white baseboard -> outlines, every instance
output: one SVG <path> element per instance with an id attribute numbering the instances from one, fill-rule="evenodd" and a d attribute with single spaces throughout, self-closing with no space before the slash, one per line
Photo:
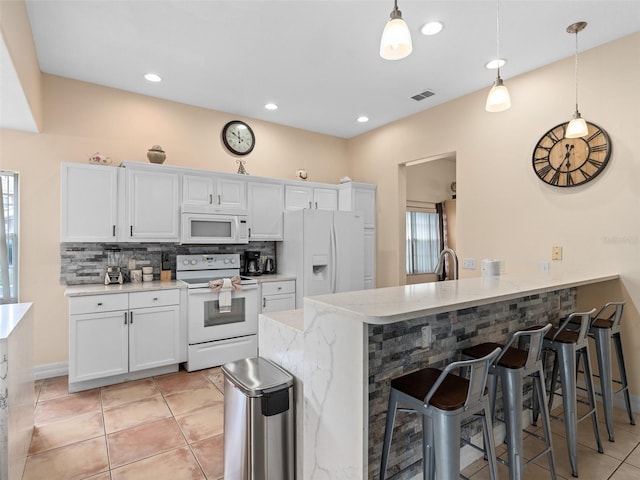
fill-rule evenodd
<path id="1" fill-rule="evenodd" d="M 51 378 L 66 375 L 68 375 L 68 362 L 60 362 L 56 363 L 34 366 L 34 379 L 39 380 Z"/>

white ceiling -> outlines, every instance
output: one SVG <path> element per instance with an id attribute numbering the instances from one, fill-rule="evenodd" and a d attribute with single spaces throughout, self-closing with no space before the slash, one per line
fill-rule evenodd
<path id="1" fill-rule="evenodd" d="M 40 66 L 43 72 L 340 137 L 348 138 L 471 92 L 490 87 L 496 74 L 484 68 L 485 63 L 496 56 L 496 1 L 433 1 L 399 0 L 399 6 L 411 30 L 414 46 L 412 55 L 400 61 L 385 61 L 378 54 L 381 33 L 393 6 L 393 0 L 204 1 L 140 0 L 121 1 L 97 0 L 26 0 Z M 640 1 L 587 1 L 501 0 L 500 5 L 500 54 L 509 60 L 501 73 L 508 87 L 509 78 L 574 54 L 575 37 L 564 31 L 569 24 L 586 20 L 589 25 L 579 36 L 580 52 L 640 30 Z M 446 28 L 437 36 L 427 38 L 418 32 L 423 23 L 435 19 L 443 21 Z M 409 97 L 429 88 L 436 95 L 417 103 Z M 142 79 L 145 72 L 156 72 L 165 79 L 155 85 Z M 274 101 L 281 107 L 276 111 L 266 111 L 263 104 Z M 354 120 L 360 115 L 367 115 L 371 121 L 362 125 Z M 567 82 L 573 82 L 573 69 L 567 71 Z"/>

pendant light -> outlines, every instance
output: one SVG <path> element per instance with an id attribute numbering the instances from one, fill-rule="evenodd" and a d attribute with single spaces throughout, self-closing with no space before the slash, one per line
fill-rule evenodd
<path id="1" fill-rule="evenodd" d="M 588 133 L 588 129 L 585 121 L 579 112 L 578 107 L 578 32 L 582 31 L 587 26 L 587 22 L 577 22 L 567 27 L 566 31 L 571 34 L 575 34 L 575 81 L 575 98 L 576 106 L 575 112 L 567 127 L 565 134 L 565 138 L 577 138 L 586 136 Z"/>
<path id="2" fill-rule="evenodd" d="M 511 104 L 510 95 L 508 90 L 500 76 L 500 68 L 498 65 L 497 72 L 497 77 L 487 97 L 485 108 L 487 112 L 501 112 L 510 108 Z M 496 32 L 497 50 L 496 59 L 500 60 L 499 47 L 499 0 L 496 7 Z"/>
<path id="3" fill-rule="evenodd" d="M 397 5 L 397 0 L 394 0 L 394 7 L 390 15 L 390 19 L 387 23 L 383 31 L 380 46 L 380 55 L 383 59 L 390 60 L 398 60 L 407 57 L 412 51 L 412 44 L 410 32 L 406 23 L 402 18 L 402 14 Z"/>

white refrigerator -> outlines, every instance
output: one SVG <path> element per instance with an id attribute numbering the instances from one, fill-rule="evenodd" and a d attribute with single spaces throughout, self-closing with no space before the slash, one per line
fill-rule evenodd
<path id="1" fill-rule="evenodd" d="M 362 214 L 358 212 L 311 210 L 299 210 L 284 212 L 284 240 L 277 245 L 278 274 L 296 276 L 296 308 L 303 308 L 302 297 L 358 290 L 364 289 L 364 219 Z"/>

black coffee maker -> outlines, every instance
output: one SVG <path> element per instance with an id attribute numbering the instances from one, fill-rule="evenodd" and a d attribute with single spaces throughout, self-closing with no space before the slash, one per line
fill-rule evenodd
<path id="1" fill-rule="evenodd" d="M 261 261 L 261 251 L 245 251 L 244 257 L 245 259 L 245 267 L 244 274 L 250 276 L 256 276 L 262 274 Z"/>

